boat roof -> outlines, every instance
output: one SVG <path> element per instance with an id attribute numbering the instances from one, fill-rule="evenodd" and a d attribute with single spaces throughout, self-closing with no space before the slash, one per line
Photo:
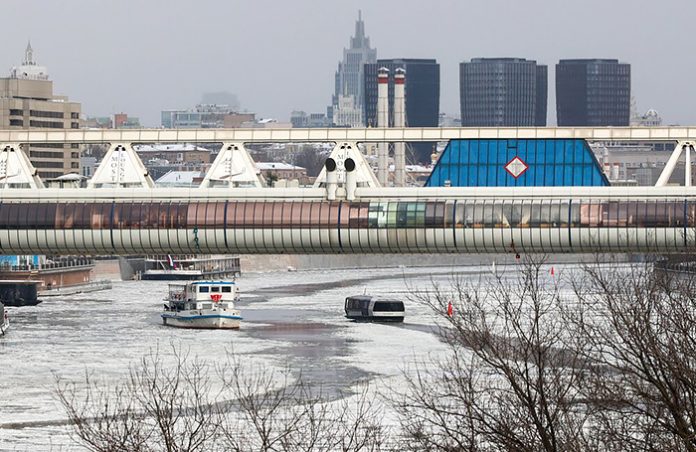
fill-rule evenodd
<path id="1" fill-rule="evenodd" d="M 213 284 L 219 284 L 223 285 L 228 284 L 232 285 L 237 283 L 233 281 L 194 281 L 194 282 L 189 283 L 193 285 L 204 284 L 208 285 Z"/>
<path id="2" fill-rule="evenodd" d="M 38 284 L 42 281 L 34 280 L 0 280 L 0 285 L 7 284 Z"/>

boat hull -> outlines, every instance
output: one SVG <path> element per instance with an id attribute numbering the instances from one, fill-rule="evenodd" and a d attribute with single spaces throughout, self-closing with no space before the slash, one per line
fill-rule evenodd
<path id="1" fill-rule="evenodd" d="M 181 328 L 204 329 L 240 329 L 242 317 L 238 315 L 195 313 L 166 313 L 161 315 L 164 325 Z"/>

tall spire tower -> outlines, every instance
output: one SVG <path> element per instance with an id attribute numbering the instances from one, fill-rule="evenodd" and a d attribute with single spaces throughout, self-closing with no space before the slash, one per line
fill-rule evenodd
<path id="1" fill-rule="evenodd" d="M 360 10 L 357 18 L 354 35 L 350 39 L 350 47 L 343 50 L 343 59 L 339 64 L 335 76 L 335 92 L 332 98 L 333 124 L 340 126 L 363 127 L 364 86 L 363 82 L 364 64 L 376 62 L 376 49 L 370 48 L 370 40 L 365 34 L 365 27 Z"/>
<path id="2" fill-rule="evenodd" d="M 35 65 L 35 63 L 33 60 L 33 50 L 31 46 L 31 42 L 29 40 L 25 51 L 25 58 L 23 64 L 24 65 Z"/>

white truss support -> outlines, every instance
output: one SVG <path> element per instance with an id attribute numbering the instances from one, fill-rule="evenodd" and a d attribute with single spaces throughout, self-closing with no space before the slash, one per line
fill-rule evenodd
<path id="1" fill-rule="evenodd" d="M 258 172 L 255 163 L 241 142 L 227 142 L 222 145 L 217 157 L 201 183 L 200 188 L 229 187 L 253 187 L 260 188 L 264 186 L 257 174 Z"/>
<path id="2" fill-rule="evenodd" d="M 138 187 L 151 188 L 155 185 L 147 170 L 130 143 L 118 142 L 112 143 L 105 156 L 88 183 L 88 188 L 134 188 Z"/>
<path id="3" fill-rule="evenodd" d="M 694 148 L 694 141 L 679 141 L 660 175 L 655 185 L 657 187 L 666 186 L 668 183 L 672 174 L 682 155 L 685 154 L 685 181 L 684 185 L 688 187 L 691 186 L 691 152 Z"/>
<path id="4" fill-rule="evenodd" d="M 357 142 L 340 142 L 336 144 L 329 157 L 335 162 L 335 169 L 329 181 L 333 186 L 334 180 L 338 187 L 346 188 L 347 177 L 346 162 L 348 159 L 352 159 L 355 168 L 351 171 L 351 176 L 350 181 L 353 188 L 365 187 L 376 188 L 381 186 L 368 163 L 359 148 Z M 313 187 L 316 188 L 327 186 L 327 169 L 325 165 L 315 181 Z"/>
<path id="5" fill-rule="evenodd" d="M 0 143 L 0 187 L 5 189 L 10 188 L 44 188 L 44 185 L 36 170 L 18 143 Z"/>

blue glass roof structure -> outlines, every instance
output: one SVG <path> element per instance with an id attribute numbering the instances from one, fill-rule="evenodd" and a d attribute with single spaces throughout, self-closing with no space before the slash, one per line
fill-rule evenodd
<path id="1" fill-rule="evenodd" d="M 456 187 L 475 186 L 487 187 L 500 186 L 609 186 L 609 182 L 592 151 L 584 139 L 462 139 L 450 141 L 443 152 L 425 185 L 429 187 L 450 186 Z"/>

